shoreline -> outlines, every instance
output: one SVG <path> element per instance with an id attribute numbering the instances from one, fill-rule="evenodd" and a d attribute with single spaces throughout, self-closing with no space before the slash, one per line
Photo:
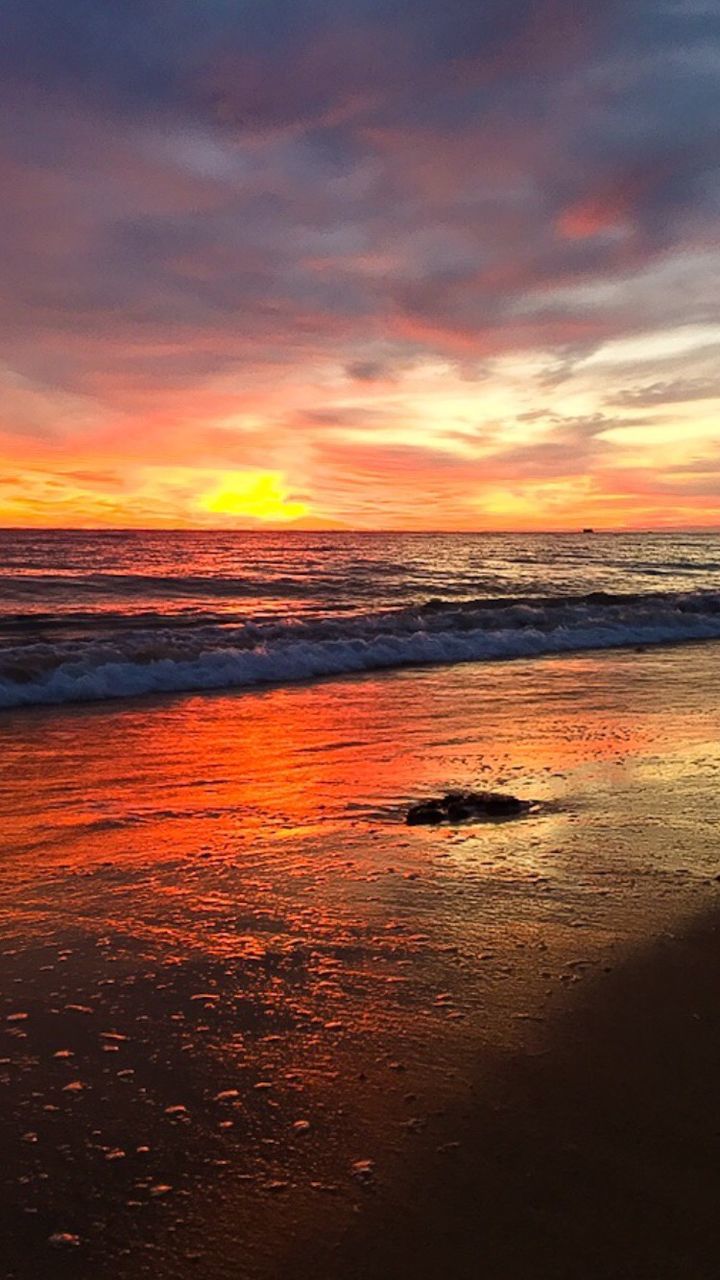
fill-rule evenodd
<path id="1" fill-rule="evenodd" d="M 100 713 L 110 708 L 136 710 L 145 707 L 163 706 L 190 699 L 205 699 L 271 695 L 283 691 L 321 689 L 326 685 L 349 684 L 424 675 L 460 668 L 490 668 L 571 660 L 586 657 L 594 659 L 615 655 L 643 654 L 668 651 L 720 647 L 720 636 L 706 637 L 689 637 L 673 640 L 634 642 L 508 656 L 504 657 L 470 658 L 449 662 L 441 661 L 343 671 L 294 679 L 202 688 L 193 688 L 53 702 L 38 702 L 0 708 L 0 726 L 12 717 L 38 713 L 82 712 L 97 709 Z"/>

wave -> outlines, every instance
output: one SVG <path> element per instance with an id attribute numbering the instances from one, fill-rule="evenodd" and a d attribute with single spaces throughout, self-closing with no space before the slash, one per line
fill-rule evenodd
<path id="1" fill-rule="evenodd" d="M 455 601 L 437 598 L 411 608 L 298 620 L 261 622 L 231 621 L 178 625 L 174 619 L 145 628 L 123 627 L 108 635 L 105 629 L 62 638 L 44 636 L 41 626 L 0 650 L 0 708 L 104 700 L 154 694 L 290 683 L 322 677 L 404 667 L 509 659 L 637 645 L 652 645 L 720 638 L 720 591 L 623 595 L 596 592 L 581 596 L 507 598 Z"/>
<path id="2" fill-rule="evenodd" d="M 192 597 L 197 596 L 239 598 L 258 595 L 283 597 L 306 593 L 307 587 L 306 575 L 223 575 L 179 574 L 175 575 L 114 572 L 86 572 L 76 574 L 38 571 L 19 575 L 0 575 L 0 591 L 22 598 L 74 595 L 79 598 L 99 596 L 136 598 L 143 595 L 163 598 L 169 596 Z M 330 580 L 329 585 L 336 585 Z"/>

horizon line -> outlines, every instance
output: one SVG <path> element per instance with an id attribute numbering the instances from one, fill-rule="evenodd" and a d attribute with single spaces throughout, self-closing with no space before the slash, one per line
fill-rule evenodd
<path id="1" fill-rule="evenodd" d="M 279 525 L 261 527 L 243 526 L 231 527 L 219 526 L 128 526 L 0 525 L 0 533 L 139 534 L 166 533 L 187 534 L 218 533 L 267 534 L 290 533 L 297 535 L 318 534 L 330 535 L 405 536 L 542 536 L 612 535 L 681 534 L 720 534 L 720 525 L 706 525 L 650 526 L 641 528 L 584 526 L 568 528 L 449 529 L 368 528 L 364 527 L 307 528 L 288 524 L 287 528 Z"/>

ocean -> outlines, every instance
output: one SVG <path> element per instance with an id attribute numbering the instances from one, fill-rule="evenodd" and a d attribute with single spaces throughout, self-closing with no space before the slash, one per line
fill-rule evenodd
<path id="1" fill-rule="evenodd" d="M 720 534 L 440 534 L 7 530 L 0 532 L 0 708 L 96 701 L 161 693 L 284 684 L 335 675 L 404 667 L 490 661 L 632 645 L 667 644 L 720 637 Z"/>

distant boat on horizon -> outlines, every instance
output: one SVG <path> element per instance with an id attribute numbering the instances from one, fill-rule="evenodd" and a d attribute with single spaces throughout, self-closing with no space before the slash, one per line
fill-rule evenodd
<path id="1" fill-rule="evenodd" d="M 582 531 L 584 535 L 585 534 L 593 534 L 595 531 L 593 527 L 584 527 Z"/>

